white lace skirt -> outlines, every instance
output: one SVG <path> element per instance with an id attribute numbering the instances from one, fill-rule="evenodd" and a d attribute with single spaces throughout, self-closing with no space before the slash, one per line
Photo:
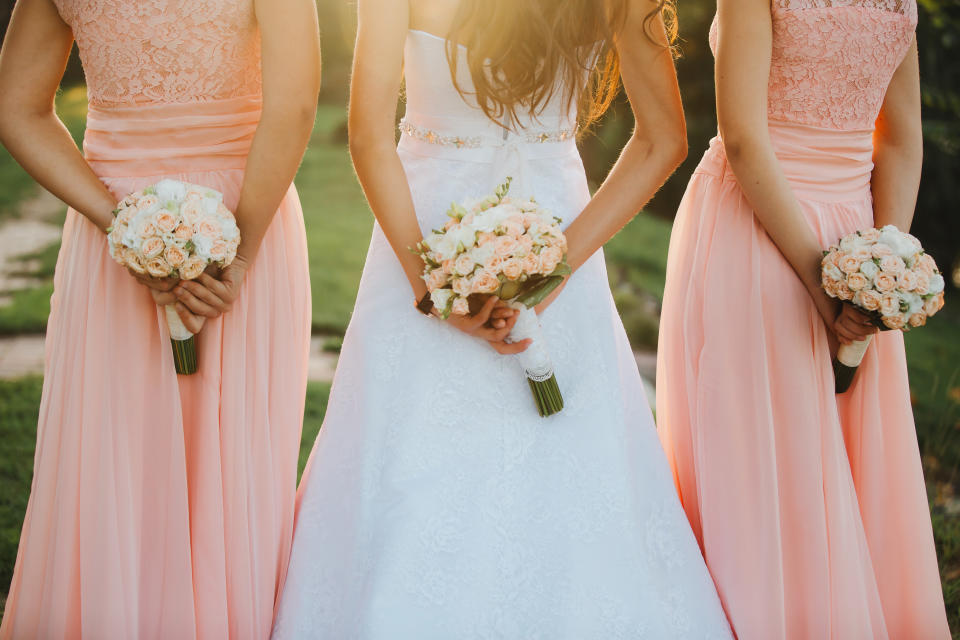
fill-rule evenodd
<path id="1" fill-rule="evenodd" d="M 487 344 L 415 311 L 411 290 L 381 229 L 375 227 L 355 311 L 346 336 L 325 420 L 301 484 L 293 553 L 274 628 L 274 638 L 384 639 L 389 638 L 728 638 L 728 627 L 711 580 L 678 501 L 633 356 L 609 290 L 602 252 L 590 258 L 541 318 L 567 408 L 547 420 L 538 415 L 521 367 L 513 358 L 495 353 Z M 489 192 L 501 178 L 490 164 L 417 154 L 401 145 L 401 154 L 423 229 L 441 225 L 450 202 Z M 590 198 L 579 156 L 572 144 L 570 154 L 525 162 L 525 185 L 538 200 L 569 223 Z"/>

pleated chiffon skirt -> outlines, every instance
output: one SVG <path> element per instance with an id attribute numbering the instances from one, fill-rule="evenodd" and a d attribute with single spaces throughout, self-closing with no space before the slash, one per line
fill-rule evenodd
<path id="1" fill-rule="evenodd" d="M 46 364 L 32 488 L 0 638 L 263 638 L 269 635 L 278 588 L 284 577 L 292 534 L 297 465 L 307 370 L 311 306 L 305 236 L 300 202 L 292 185 L 272 222 L 232 310 L 207 324 L 198 336 L 199 373 L 191 376 L 175 375 L 165 318 L 148 292 L 109 257 L 105 235 L 73 209 L 68 212 L 57 268 L 46 341 Z M 107 109 L 91 107 L 84 147 L 89 162 L 118 199 L 166 176 L 220 190 L 232 211 L 238 202 L 247 152 L 260 115 L 258 97 L 200 103 Z"/>
<path id="2" fill-rule="evenodd" d="M 720 139 L 715 139 L 692 177 L 675 222 L 671 240 L 659 345 L 657 383 L 658 427 L 684 506 L 735 631 L 741 640 L 785 638 L 949 638 L 910 400 L 902 333 L 885 331 L 872 341 L 851 392 L 836 397 L 826 328 L 803 285 L 756 219 L 727 162 Z M 874 226 L 870 185 L 872 145 L 870 131 L 838 131 L 774 121 L 770 131 L 779 160 L 811 226 L 825 247 L 853 231 Z"/>

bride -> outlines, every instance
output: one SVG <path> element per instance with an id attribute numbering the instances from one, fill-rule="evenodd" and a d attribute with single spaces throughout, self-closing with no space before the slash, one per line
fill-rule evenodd
<path id="1" fill-rule="evenodd" d="M 633 638 L 730 637 L 725 616 L 675 492 L 628 341 L 610 295 L 601 247 L 642 207 L 685 155 L 684 120 L 661 7 L 650 0 L 611 0 L 598 12 L 596 0 L 361 0 L 350 112 L 350 147 L 361 183 L 377 221 L 324 423 L 301 485 L 291 562 L 275 623 L 273 638 Z M 488 303 L 477 315 L 443 321 L 429 315 L 421 259 L 409 251 L 425 231 L 442 226 L 449 203 L 490 193 L 510 175 L 514 197 L 534 197 L 565 222 L 573 276 L 538 309 L 566 405 L 561 413 L 541 419 L 513 354 L 528 344 L 504 342 L 516 318 L 513 310 Z M 605 182 L 591 199 L 574 137 L 578 127 L 602 114 L 622 78 L 633 108 L 637 128 Z M 406 83 L 407 107 L 398 148 L 394 144 L 394 112 L 402 78 Z"/>

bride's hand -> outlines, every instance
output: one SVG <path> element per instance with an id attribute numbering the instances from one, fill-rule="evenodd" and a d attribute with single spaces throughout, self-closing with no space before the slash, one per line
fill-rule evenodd
<path id="1" fill-rule="evenodd" d="M 191 313 L 208 318 L 215 318 L 228 311 L 239 295 L 244 278 L 249 267 L 249 262 L 238 254 L 232 263 L 220 271 L 219 277 L 214 277 L 208 273 L 203 273 L 196 280 L 188 281 L 181 281 L 172 291 L 181 305 L 186 307 Z"/>
<path id="2" fill-rule="evenodd" d="M 514 343 L 504 342 L 517 320 L 518 311 L 507 306 L 495 297 L 490 297 L 476 314 L 466 316 L 460 315 L 450 315 L 446 322 L 466 334 L 486 340 L 497 352 L 505 355 L 521 353 L 533 342 L 529 339 Z"/>

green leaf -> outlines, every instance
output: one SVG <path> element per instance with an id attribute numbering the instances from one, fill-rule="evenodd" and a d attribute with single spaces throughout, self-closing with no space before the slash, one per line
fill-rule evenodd
<path id="1" fill-rule="evenodd" d="M 540 303 L 558 286 L 562 283 L 564 277 L 560 276 L 549 275 L 538 281 L 514 299 L 529 308 L 533 308 Z"/>
<path id="2" fill-rule="evenodd" d="M 195 249 L 195 245 L 192 240 L 189 240 L 185 243 L 184 248 L 187 252 L 191 252 Z"/>

